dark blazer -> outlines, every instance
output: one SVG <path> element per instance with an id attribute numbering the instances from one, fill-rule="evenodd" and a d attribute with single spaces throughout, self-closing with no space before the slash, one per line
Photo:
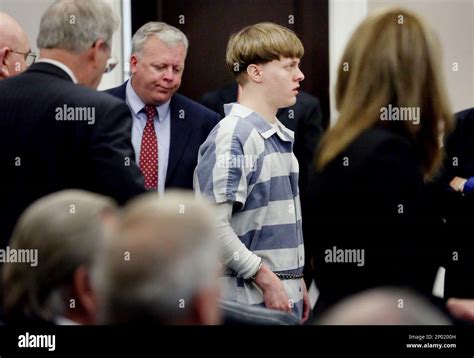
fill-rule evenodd
<path id="1" fill-rule="evenodd" d="M 167 189 L 172 187 L 188 189 L 193 189 L 193 178 L 194 170 L 197 164 L 198 152 L 200 146 L 205 140 L 214 126 L 219 122 L 219 115 L 196 102 L 180 94 L 175 94 L 172 98 L 170 104 L 171 129 L 169 158 L 165 186 Z M 126 100 L 126 89 L 127 81 L 120 86 L 105 91 L 124 101 Z"/>
<path id="2" fill-rule="evenodd" d="M 0 120 L 0 160 L 1 168 L 0 183 L 1 245 L 5 246 L 10 237 L 10 233 L 18 217 L 26 207 L 38 198 L 53 192 L 68 188 L 78 188 L 104 194 L 112 197 L 121 203 L 145 191 L 142 176 L 134 161 L 134 153 L 130 139 L 130 130 L 131 126 L 129 109 L 120 101 L 108 95 L 73 83 L 70 77 L 61 69 L 53 65 L 45 63 L 37 63 L 20 75 L 1 81 Z M 76 116 L 70 120 L 58 120 L 64 107 L 69 108 L 83 107 L 93 115 L 93 121 L 79 121 L 80 117 Z"/>
<path id="3" fill-rule="evenodd" d="M 295 133 L 295 141 L 293 151 L 298 160 L 300 168 L 299 179 L 299 187 L 300 193 L 304 193 L 306 189 L 308 174 L 308 169 L 311 167 L 315 149 L 323 132 L 321 107 L 318 99 L 309 94 L 301 91 L 297 96 L 296 104 L 288 108 L 280 109 L 277 113 L 277 117 L 284 125 Z M 235 82 L 218 90 L 204 94 L 200 101 L 202 104 L 220 114 L 222 119 L 225 115 L 223 107 L 224 104 L 236 102 L 237 98 L 238 84 Z"/>
<path id="4" fill-rule="evenodd" d="M 474 298 L 474 286 L 473 282 L 474 272 L 474 242 L 469 237 L 468 233 L 472 232 L 472 219 L 474 215 L 474 193 L 462 195 L 451 188 L 449 183 L 456 175 L 467 179 L 474 176 L 474 108 L 455 113 L 456 126 L 453 132 L 447 136 L 444 147 L 446 154 L 442 169 L 439 175 L 433 183 L 433 190 L 439 212 L 445 219 L 447 235 L 450 251 L 445 264 L 446 269 L 445 284 L 445 297 L 459 297 Z"/>
<path id="5" fill-rule="evenodd" d="M 343 297 L 364 289 L 382 285 L 406 286 L 419 290 L 422 294 L 430 295 L 437 269 L 441 260 L 436 240 L 430 232 L 435 233 L 442 223 L 441 219 L 428 212 L 425 202 L 425 190 L 420 163 L 414 143 L 404 136 L 379 126 L 365 131 L 338 156 L 321 171 L 315 171 L 310 183 L 304 211 L 305 247 L 314 259 L 314 279 L 321 293 L 315 309 L 323 310 Z M 357 261 L 356 253 L 364 254 L 364 261 Z M 338 251 L 339 249 L 360 251 Z"/>

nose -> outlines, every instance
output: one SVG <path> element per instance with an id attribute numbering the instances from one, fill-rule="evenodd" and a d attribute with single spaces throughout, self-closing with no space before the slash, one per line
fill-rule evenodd
<path id="1" fill-rule="evenodd" d="M 299 67 L 297 70 L 297 71 L 295 80 L 299 82 L 303 81 L 305 78 L 305 77 L 303 73 Z"/>
<path id="2" fill-rule="evenodd" d="M 174 75 L 172 66 L 168 66 L 164 71 L 163 75 L 163 79 L 170 81 L 172 81 L 174 77 Z"/>

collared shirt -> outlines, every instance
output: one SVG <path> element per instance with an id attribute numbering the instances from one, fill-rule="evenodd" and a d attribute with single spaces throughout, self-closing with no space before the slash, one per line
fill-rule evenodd
<path id="1" fill-rule="evenodd" d="M 44 59 L 42 58 L 38 60 L 34 63 L 48 63 L 60 68 L 61 69 L 69 75 L 69 76 L 76 85 L 78 82 L 73 72 L 68 66 L 61 62 L 56 60 L 50 59 Z"/>
<path id="2" fill-rule="evenodd" d="M 156 107 L 158 115 L 154 121 L 155 131 L 157 136 L 158 146 L 158 191 L 161 195 L 164 193 L 170 146 L 171 123 L 170 104 L 170 100 L 165 103 Z M 126 91 L 126 102 L 131 110 L 133 118 L 131 139 L 135 152 L 136 158 L 136 162 L 139 163 L 142 138 L 147 119 L 146 114 L 144 110 L 145 104 L 136 93 L 131 84 L 131 80 L 127 82 Z"/>
<path id="3" fill-rule="evenodd" d="M 197 166 L 194 177 L 194 187 L 197 193 L 205 196 L 215 203 L 233 203 L 236 208 L 229 223 L 240 240 L 250 251 L 259 256 L 272 271 L 284 274 L 302 274 L 304 265 L 304 251 L 301 221 L 301 210 L 298 189 L 298 162 L 292 151 L 293 147 L 293 132 L 288 129 L 275 118 L 275 125 L 271 124 L 255 112 L 239 104 L 225 105 L 226 117 L 218 123 L 200 148 Z M 235 301 L 250 304 L 263 304 L 263 295 L 254 283 L 248 283 L 236 272 L 230 272 L 223 280 L 225 298 Z M 294 312 L 301 317 L 303 305 L 303 293 L 302 280 L 282 280 L 288 296 L 294 304 Z"/>

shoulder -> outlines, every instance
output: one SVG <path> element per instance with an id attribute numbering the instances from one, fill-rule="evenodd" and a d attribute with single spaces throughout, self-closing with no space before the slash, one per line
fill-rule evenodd
<path id="1" fill-rule="evenodd" d="M 239 147 L 241 151 L 256 151 L 263 146 L 263 140 L 253 124 L 245 118 L 233 115 L 231 115 L 223 118 L 212 130 L 207 139 L 208 144 L 212 143 L 221 150 L 225 150 L 231 147 L 235 149 Z"/>
<path id="2" fill-rule="evenodd" d="M 350 162 L 352 170 L 360 170 L 365 171 L 369 167 L 380 168 L 391 167 L 395 169 L 400 166 L 415 166 L 418 160 L 416 149 L 414 142 L 402 135 L 385 128 L 379 127 L 374 127 L 364 131 L 338 156 L 337 163 L 342 159 Z"/>
<path id="3" fill-rule="evenodd" d="M 455 113 L 456 123 L 456 130 L 461 130 L 465 129 L 474 130 L 474 107 L 469 109 L 468 109 Z"/>
<path id="4" fill-rule="evenodd" d="M 89 103 L 97 109 L 107 109 L 119 106 L 121 107 L 126 106 L 125 102 L 118 98 L 105 92 L 96 91 L 83 86 L 77 85 L 72 85 L 71 90 L 74 94 L 74 100 L 77 102 L 84 102 Z"/>
<path id="5" fill-rule="evenodd" d="M 125 100 L 126 96 L 126 90 L 127 82 L 123 83 L 122 85 L 105 90 L 104 93 L 110 94 L 123 100 Z"/>
<path id="6" fill-rule="evenodd" d="M 371 152 L 376 151 L 382 147 L 391 146 L 410 148 L 413 148 L 414 144 L 410 139 L 398 133 L 383 127 L 378 126 L 366 130 L 361 133 L 354 141 L 351 146 L 362 151 Z"/>

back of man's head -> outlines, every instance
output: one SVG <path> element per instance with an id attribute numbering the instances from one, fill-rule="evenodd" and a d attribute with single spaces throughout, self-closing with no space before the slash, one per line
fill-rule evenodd
<path id="1" fill-rule="evenodd" d="M 95 90 L 101 81 L 103 73 L 110 70 L 109 62 L 112 52 L 112 40 L 113 32 L 118 28 L 118 20 L 110 6 L 103 0 L 56 0 L 46 11 L 42 16 L 37 43 L 41 58 L 59 61 L 68 67 L 74 75 L 78 83 Z"/>
<path id="2" fill-rule="evenodd" d="M 18 22 L 6 13 L 0 12 L 0 79 L 4 79 L 13 76 L 22 72 L 27 68 L 27 59 L 31 49 L 29 43 L 27 35 Z"/>
<path id="3" fill-rule="evenodd" d="M 103 1 L 91 0 L 56 0 L 46 11 L 42 16 L 37 43 L 38 48 L 43 49 L 60 49 L 67 50 L 76 54 L 84 51 L 94 43 L 99 38 L 104 40 L 109 47 L 111 47 L 112 36 L 118 25 L 118 21 L 109 5 Z"/>
<path id="4" fill-rule="evenodd" d="M 101 265 L 94 276 L 100 301 L 100 322 L 105 323 L 115 323 L 144 321 L 162 324 L 218 324 L 220 319 L 218 304 L 219 292 L 217 286 L 219 248 L 215 236 L 212 209 L 210 205 L 194 197 L 193 193 L 179 192 L 169 192 L 161 199 L 155 194 L 146 194 L 132 202 L 125 208 L 120 229 L 121 236 L 116 240 L 110 241 L 105 251 L 105 257 L 101 259 Z"/>
<path id="5" fill-rule="evenodd" d="M 52 321 L 59 317 L 65 317 L 80 323 L 93 323 L 95 306 L 94 293 L 90 291 L 89 273 L 102 246 L 106 236 L 110 234 L 116 224 L 115 218 L 117 207 L 112 200 L 104 196 L 79 190 L 65 190 L 44 197 L 33 203 L 20 217 L 14 230 L 8 250 L 16 254 L 17 262 L 5 263 L 3 275 L 5 312 L 10 319 L 36 319 Z M 20 257 L 28 259 L 19 261 Z"/>
<path id="6" fill-rule="evenodd" d="M 411 290 L 393 287 L 382 287 L 366 290 L 348 297 L 339 302 L 318 317 L 316 324 L 325 325 L 446 325 L 450 324 L 449 319 L 426 298 Z"/>

